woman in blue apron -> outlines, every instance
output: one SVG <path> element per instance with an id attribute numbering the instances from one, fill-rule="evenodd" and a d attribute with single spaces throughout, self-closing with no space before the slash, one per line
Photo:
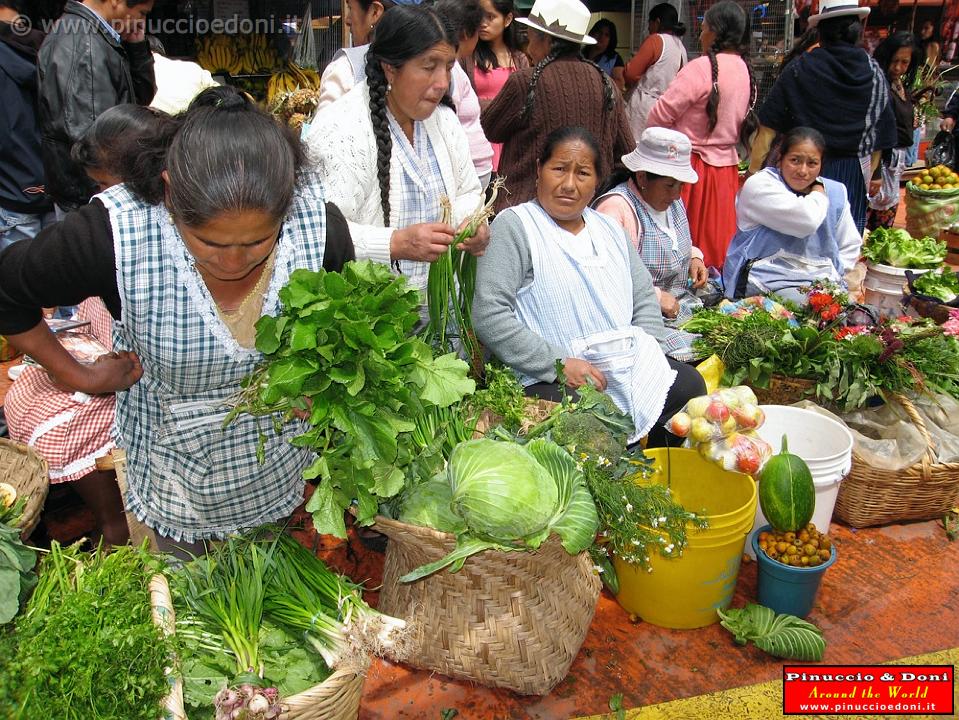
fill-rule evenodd
<path id="1" fill-rule="evenodd" d="M 845 288 L 845 274 L 858 260 L 863 239 L 854 222 L 845 185 L 819 176 L 826 147 L 824 138 L 816 129 L 798 126 L 783 136 L 781 157 L 777 167 L 769 167 L 750 177 L 744 185 L 737 203 L 737 232 L 730 245 L 723 271 L 724 292 L 729 299 L 772 293 L 800 303 L 805 302 L 805 296 L 799 289 L 817 280 L 828 280 Z"/>
<path id="2" fill-rule="evenodd" d="M 559 129 L 548 136 L 537 164 L 537 198 L 498 214 L 492 226 L 490 247 L 480 260 L 472 315 L 477 336 L 494 355 L 516 372 L 529 394 L 555 400 L 562 393 L 557 384 L 556 362 L 560 360 L 567 385 L 574 389 L 589 382 L 608 393 L 620 408 L 633 417 L 636 439 L 647 434 L 650 447 L 672 444 L 661 424 L 692 397 L 705 393 L 705 384 L 694 368 L 666 357 L 660 345 L 668 338 L 650 276 L 619 225 L 588 207 L 596 191 L 598 147 L 589 131 L 576 127 Z"/>
<path id="3" fill-rule="evenodd" d="M 305 152 L 290 132 L 237 93 L 219 87 L 200 95 L 188 112 L 164 157 L 146 152 L 132 166 L 136 172 L 28 243 L 19 243 L 0 254 L 0 331 L 45 367 L 63 386 L 92 395 L 116 391 L 115 443 L 127 451 L 127 510 L 156 531 L 160 548 L 202 551 L 202 541 L 287 517 L 303 500 L 302 470 L 311 462 L 311 453 L 287 441 L 307 428 L 300 420 L 287 421 L 280 433 L 267 432 L 265 463 L 257 460 L 257 440 L 271 419 L 246 416 L 223 428 L 231 398 L 262 357 L 254 348 L 256 319 L 278 312 L 278 294 L 295 268 L 339 270 L 354 254 L 345 219 L 334 206 L 325 204 L 318 178 L 305 170 Z M 101 296 L 114 319 L 114 353 L 82 366 L 65 351 L 41 320 L 40 307 L 79 302 L 90 296 Z"/>
<path id="4" fill-rule="evenodd" d="M 656 127 L 645 129 L 634 151 L 621 158 L 629 174 L 620 175 L 623 179 L 594 203 L 595 210 L 611 217 L 622 227 L 652 276 L 664 321 L 670 332 L 664 348 L 669 356 L 687 363 L 694 358 L 692 344 L 697 336 L 679 329 L 703 304 L 694 291 L 709 280 L 702 252 L 693 246 L 686 214 L 680 195 L 684 184 L 698 182 L 698 176 L 691 164 L 691 143 L 684 134 L 674 130 Z"/>

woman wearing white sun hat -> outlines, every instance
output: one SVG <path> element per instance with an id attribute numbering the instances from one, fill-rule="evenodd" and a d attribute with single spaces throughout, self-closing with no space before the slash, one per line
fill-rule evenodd
<path id="1" fill-rule="evenodd" d="M 773 137 L 797 127 L 812 127 L 824 135 L 826 147 L 820 174 L 843 184 L 846 188 L 855 223 L 861 234 L 865 224 L 867 189 L 860 162 L 861 157 L 872 156 L 872 170 L 878 170 L 881 150 L 894 147 L 896 143 L 896 124 L 885 72 L 859 45 L 863 30 L 862 20 L 869 14 L 869 8 L 859 6 L 857 0 L 821 0 L 819 12 L 809 18 L 810 26 L 819 28 L 820 47 L 798 57 L 785 68 L 757 112 L 761 127 L 752 148 L 750 174 L 761 170 Z"/>
<path id="2" fill-rule="evenodd" d="M 532 199 L 535 195 L 535 164 L 537 153 L 550 133 L 562 127 L 575 126 L 587 128 L 600 146 L 599 173 L 602 178 L 611 172 L 613 159 L 630 151 L 634 144 L 622 97 L 605 71 L 582 57 L 582 47 L 596 42 L 588 33 L 590 26 L 590 12 L 579 0 L 536 0 L 528 17 L 515 19 L 528 27 L 529 43 L 527 50 L 535 66 L 512 73 L 497 96 L 483 112 L 481 120 L 484 131 L 491 142 L 504 144 L 497 172 L 505 177 L 509 194 L 501 193 L 497 201 L 497 211 Z"/>
<path id="3" fill-rule="evenodd" d="M 699 177 L 691 165 L 691 143 L 683 133 L 665 128 L 646 128 L 633 152 L 621 158 L 629 173 L 621 173 L 614 180 L 622 180 L 594 203 L 595 209 L 611 217 L 622 226 L 652 276 L 665 324 L 670 330 L 663 346 L 666 353 L 678 360 L 689 361 L 693 356 L 691 345 L 696 336 L 678 329 L 703 304 L 691 289 L 703 286 L 709 277 L 700 251 L 693 246 L 685 210 L 680 195 L 684 185 L 697 182 Z"/>

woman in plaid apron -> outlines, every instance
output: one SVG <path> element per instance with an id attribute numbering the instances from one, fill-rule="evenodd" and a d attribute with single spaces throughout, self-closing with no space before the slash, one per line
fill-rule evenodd
<path id="1" fill-rule="evenodd" d="M 471 159 L 469 141 L 448 101 L 450 69 L 455 61 L 457 40 L 431 9 L 399 6 L 390 8 L 377 25 L 376 33 L 367 53 L 366 80 L 317 114 L 306 139 L 326 186 L 328 199 L 339 207 L 349 222 L 358 255 L 389 264 L 407 277 L 411 285 L 425 292 L 429 267 L 452 244 L 456 224 L 462 223 L 482 202 L 481 187 Z M 461 247 L 479 256 L 490 239 L 485 225 Z M 441 199 L 445 195 L 452 204 L 452 225 L 441 221 Z"/>
<path id="2" fill-rule="evenodd" d="M 339 270 L 353 255 L 345 221 L 334 207 L 325 204 L 319 179 L 302 169 L 305 157 L 296 138 L 235 91 L 220 88 L 203 93 L 184 119 L 165 158 L 141 158 L 139 175 L 98 195 L 92 204 L 70 215 L 32 247 L 12 248 L 0 256 L 0 330 L 66 385 L 90 394 L 116 391 L 116 442 L 127 451 L 128 509 L 157 532 L 161 548 L 170 549 L 173 543 L 187 545 L 286 517 L 303 500 L 302 470 L 311 462 L 310 452 L 289 446 L 288 440 L 306 428 L 299 420 L 286 423 L 279 434 L 268 432 L 264 463 L 255 457 L 258 437 L 272 422 L 247 416 L 223 428 L 229 401 L 261 357 L 254 349 L 254 323 L 261 315 L 277 313 L 279 291 L 295 268 Z M 67 355 L 39 319 L 38 308 L 92 296 L 101 296 L 114 318 L 114 353 L 83 367 Z"/>
<path id="3" fill-rule="evenodd" d="M 652 277 L 666 326 L 671 329 L 664 347 L 668 355 L 683 362 L 693 359 L 692 342 L 697 336 L 679 329 L 703 304 L 692 290 L 703 286 L 708 278 L 701 252 L 692 245 L 688 222 L 680 194 L 685 183 L 695 183 L 699 178 L 690 163 L 691 145 L 687 137 L 680 132 L 663 128 L 648 128 L 643 134 L 635 150 L 621 159 L 632 175 L 598 199 L 594 205 L 598 211 L 610 216 L 623 227 Z"/>
<path id="4" fill-rule="evenodd" d="M 567 385 L 576 389 L 588 382 L 607 392 L 617 405 L 634 419 L 636 439 L 647 434 L 651 446 L 671 444 L 662 426 L 664 419 L 683 406 L 689 398 L 704 393 L 704 382 L 694 368 L 666 357 L 661 346 L 667 337 L 649 274 L 618 224 L 587 206 L 596 190 L 598 148 L 594 137 L 584 128 L 565 128 L 551 133 L 538 162 L 537 200 L 512 207 L 496 217 L 491 230 L 494 238 L 486 255 L 479 261 L 473 320 L 477 335 L 490 351 L 517 373 L 529 394 L 555 400 L 558 395 L 556 363 L 561 363 Z"/>

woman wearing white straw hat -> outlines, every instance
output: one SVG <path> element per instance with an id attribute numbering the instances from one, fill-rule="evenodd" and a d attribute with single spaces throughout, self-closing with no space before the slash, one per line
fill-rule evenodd
<path id="1" fill-rule="evenodd" d="M 873 175 L 879 167 L 881 151 L 895 146 L 897 137 L 894 111 L 889 96 L 889 84 L 884 71 L 859 45 L 863 30 L 862 20 L 869 14 L 869 7 L 859 7 L 857 0 L 821 0 L 819 13 L 809 17 L 810 26 L 818 27 L 820 46 L 799 56 L 783 70 L 758 111 L 761 128 L 753 145 L 749 170 L 751 174 L 761 170 L 773 138 L 796 127 L 812 127 L 824 135 L 826 148 L 820 173 L 845 185 L 856 225 L 861 234 L 865 225 L 867 188 L 859 158 L 872 155 Z"/>
<path id="2" fill-rule="evenodd" d="M 691 144 L 688 138 L 680 132 L 663 128 L 647 128 L 633 151 L 621 159 L 629 172 L 618 174 L 621 181 L 594 203 L 595 209 L 611 217 L 621 225 L 652 276 L 665 324 L 669 330 L 663 346 L 666 353 L 676 359 L 686 361 L 693 359 L 691 343 L 697 336 L 678 329 L 703 304 L 691 289 L 702 287 L 709 277 L 700 251 L 693 247 L 687 217 L 680 195 L 684 185 L 698 182 L 698 175 L 690 164 Z"/>
<path id="3" fill-rule="evenodd" d="M 512 74 L 497 96 L 482 114 L 481 123 L 490 142 L 504 143 L 498 171 L 506 179 L 507 194 L 499 194 L 496 210 L 527 201 L 535 196 L 535 163 L 538 150 L 552 131 L 567 126 L 583 126 L 596 138 L 600 148 L 599 167 L 600 176 L 604 177 L 612 171 L 612 159 L 628 152 L 635 146 L 622 99 L 605 70 L 583 58 L 582 47 L 596 42 L 589 34 L 590 11 L 578 0 L 536 0 L 528 17 L 515 19 L 528 27 L 529 43 L 527 51 L 536 66 Z"/>

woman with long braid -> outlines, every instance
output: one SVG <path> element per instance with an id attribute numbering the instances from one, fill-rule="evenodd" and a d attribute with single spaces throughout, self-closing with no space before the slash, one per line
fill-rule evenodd
<path id="1" fill-rule="evenodd" d="M 349 223 L 358 258 L 369 258 L 391 265 L 420 290 L 426 287 L 429 263 L 440 257 L 453 241 L 455 226 L 441 221 L 441 198 L 446 195 L 452 203 L 454 223 L 460 223 L 478 207 L 482 198 L 479 181 L 473 165 L 467 136 L 450 106 L 447 93 L 458 40 L 432 10 L 411 6 L 397 6 L 388 10 L 380 21 L 366 57 L 366 80 L 317 115 L 306 140 L 326 186 L 326 199 L 337 204 Z M 462 247 L 480 256 L 488 243 L 488 228 L 482 227 Z"/>
<path id="2" fill-rule="evenodd" d="M 757 87 L 748 58 L 748 20 L 745 11 L 733 0 L 723 0 L 706 11 L 701 29 L 700 40 L 704 54 L 684 67 L 650 112 L 647 127 L 666 127 L 682 132 L 692 141 L 692 165 L 699 177 L 699 183 L 685 185 L 682 194 L 694 244 L 703 252 L 705 265 L 722 268 L 729 243 L 736 231 L 735 197 L 738 186 L 738 144 L 747 145 L 758 124 L 753 111 L 757 95 Z"/>
<path id="3" fill-rule="evenodd" d="M 536 66 L 512 74 L 493 102 L 482 112 L 481 123 L 489 141 L 504 143 L 498 173 L 505 177 L 509 193 L 498 195 L 496 211 L 531 200 L 536 196 L 536 153 L 550 133 L 562 127 L 575 126 L 586 128 L 596 139 L 600 148 L 598 172 L 601 178 L 611 173 L 613 159 L 631 151 L 635 145 L 625 112 L 623 99 L 610 78 L 601 68 L 583 57 L 581 47 L 597 42 L 588 35 L 590 11 L 578 0 L 536 0 L 529 17 L 515 20 L 528 26 L 529 43 L 527 51 Z"/>

